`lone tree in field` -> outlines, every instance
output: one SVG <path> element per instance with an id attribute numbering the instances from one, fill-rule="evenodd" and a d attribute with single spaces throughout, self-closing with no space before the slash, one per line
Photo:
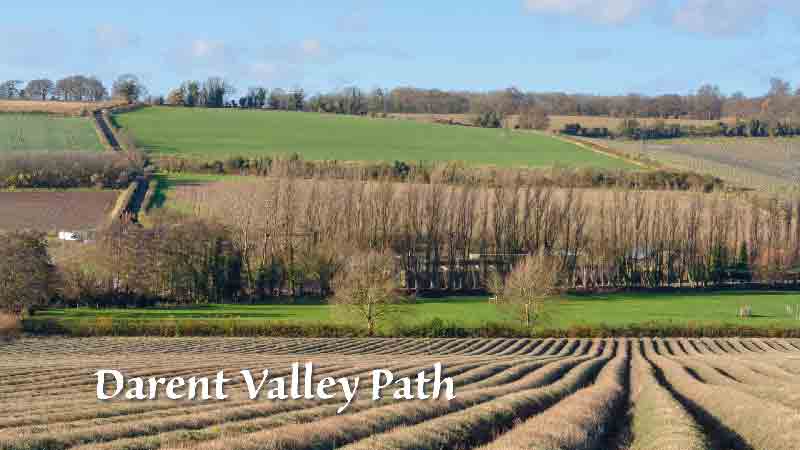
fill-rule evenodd
<path id="1" fill-rule="evenodd" d="M 0 310 L 18 313 L 37 306 L 44 305 L 50 299 L 55 281 L 55 270 L 48 253 L 45 237 L 39 233 L 20 232 L 18 233 L 0 234 Z"/>
<path id="2" fill-rule="evenodd" d="M 558 285 L 559 277 L 557 266 L 557 261 L 542 254 L 527 256 L 520 261 L 502 282 L 494 283 L 494 293 L 498 304 L 511 307 L 519 318 L 529 329 L 542 316 L 545 303 L 559 293 Z"/>
<path id="3" fill-rule="evenodd" d="M 113 97 L 116 98 L 125 100 L 131 103 L 137 102 L 140 98 L 145 96 L 147 91 L 137 76 L 132 74 L 126 74 L 119 77 L 114 81 L 112 89 Z"/>
<path id="4" fill-rule="evenodd" d="M 374 335 L 378 323 L 384 320 L 396 311 L 400 300 L 395 294 L 394 261 L 390 253 L 369 252 L 352 255 L 335 277 L 333 285 L 335 292 L 333 300 L 334 304 L 342 307 L 366 323 L 369 336 Z"/>

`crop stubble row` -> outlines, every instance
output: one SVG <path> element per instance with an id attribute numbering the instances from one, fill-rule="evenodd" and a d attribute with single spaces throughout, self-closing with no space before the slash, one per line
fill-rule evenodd
<path id="1" fill-rule="evenodd" d="M 0 449 L 255 449 L 365 449 L 484 448 L 491 449 L 544 448 L 663 450 L 714 448 L 791 449 L 800 441 L 800 385 L 800 342 L 789 339 L 314 339 L 112 338 L 68 339 L 23 339 L 0 347 Z M 269 369 L 277 375 L 286 375 L 292 362 L 314 362 L 316 381 L 326 376 L 362 377 L 361 394 L 343 414 L 336 414 L 342 398 L 277 402 L 247 399 L 242 377 L 234 377 L 229 390 L 230 400 L 209 403 L 158 399 L 150 402 L 96 401 L 94 371 L 100 368 L 119 368 L 131 376 L 208 376 L 222 369 L 232 375 L 243 369 Z M 399 376 L 410 376 L 441 361 L 456 385 L 457 398 L 452 401 L 368 399 L 370 370 L 387 367 Z"/>

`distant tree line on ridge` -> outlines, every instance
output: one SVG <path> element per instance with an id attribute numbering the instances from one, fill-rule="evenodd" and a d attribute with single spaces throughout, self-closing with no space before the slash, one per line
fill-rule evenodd
<path id="1" fill-rule="evenodd" d="M 138 77 L 131 74 L 125 74 L 118 77 L 114 82 L 110 93 L 100 80 L 95 76 L 75 75 L 69 76 L 55 81 L 46 78 L 34 79 L 27 82 L 20 80 L 9 80 L 0 82 L 0 100 L 76 101 L 87 102 L 97 102 L 113 98 L 124 99 L 130 102 L 135 102 L 145 98 L 147 90 Z"/>
<path id="2" fill-rule="evenodd" d="M 409 87 L 398 87 L 393 89 L 377 88 L 366 91 L 356 87 L 348 87 L 332 92 L 315 94 L 309 97 L 301 87 L 287 90 L 281 88 L 251 87 L 239 98 L 233 96 L 236 91 L 230 83 L 218 77 L 211 77 L 207 82 L 188 81 L 170 92 L 163 102 L 172 105 L 253 108 L 264 108 L 283 110 L 325 112 L 356 115 L 402 113 L 447 114 L 484 114 L 490 112 L 501 117 L 521 114 L 534 106 L 549 115 L 632 117 L 675 119 L 679 118 L 717 120 L 723 117 L 747 118 L 766 115 L 786 118 L 800 110 L 800 89 L 793 91 L 789 82 L 776 78 L 771 80 L 769 91 L 765 95 L 750 98 L 739 92 L 726 97 L 716 85 L 707 84 L 688 95 L 671 94 L 656 96 L 648 96 L 634 93 L 618 96 L 601 96 L 578 94 L 526 92 L 513 87 L 501 90 L 484 92 L 450 91 Z M 222 93 L 225 99 L 221 101 L 213 95 L 205 96 L 201 93 L 205 89 L 209 93 L 216 91 Z"/>
<path id="3" fill-rule="evenodd" d="M 280 88 L 271 89 L 261 86 L 250 87 L 239 97 L 233 96 L 237 91 L 232 83 L 220 77 L 210 77 L 204 81 L 188 80 L 165 95 L 148 96 L 145 89 L 138 90 L 136 99 L 150 103 L 189 106 L 257 108 L 354 114 L 405 113 L 444 114 L 478 114 L 490 111 L 502 116 L 517 115 L 534 106 L 549 115 L 636 117 L 669 119 L 682 118 L 716 120 L 724 117 L 747 118 L 758 116 L 785 120 L 800 111 L 800 88 L 794 90 L 790 82 L 779 78 L 772 78 L 768 92 L 761 96 L 747 97 L 741 91 L 725 96 L 717 85 L 705 84 L 689 95 L 670 94 L 651 96 L 635 93 L 614 96 L 537 92 L 526 92 L 514 87 L 486 92 L 454 91 L 408 87 L 363 89 L 353 86 L 326 93 L 319 93 L 309 96 L 299 87 L 287 90 Z M 48 99 L 71 101 L 96 101 L 112 96 L 125 96 L 131 90 L 112 88 L 111 94 L 95 76 L 73 75 L 54 81 L 47 79 L 36 79 L 25 83 L 19 80 L 0 81 L 0 99 L 26 98 L 43 100 Z M 132 80 L 143 89 L 140 81 L 134 76 L 125 74 L 117 81 Z"/>
<path id="4" fill-rule="evenodd" d="M 561 134 L 580 137 L 595 138 L 625 138 L 635 140 L 718 137 L 752 137 L 756 138 L 769 137 L 791 137 L 800 136 L 800 122 L 785 122 L 754 118 L 747 121 L 740 120 L 733 124 L 719 122 L 708 125 L 685 125 L 667 122 L 660 120 L 650 125 L 643 124 L 635 119 L 625 119 L 615 131 L 605 127 L 583 127 L 578 123 L 568 123 L 560 130 Z"/>
<path id="5" fill-rule="evenodd" d="M 188 80 L 165 95 L 150 95 L 137 77 L 123 74 L 114 84 L 110 93 L 96 77 L 75 75 L 55 81 L 44 79 L 31 80 L 26 84 L 15 79 L 0 83 L 0 99 L 48 99 L 68 101 L 98 101 L 109 97 L 122 98 L 160 105 L 221 108 L 226 107 L 321 112 L 358 115 L 372 115 L 414 113 L 435 114 L 471 114 L 490 126 L 496 125 L 505 117 L 522 115 L 535 110 L 537 115 L 559 115 L 625 117 L 717 120 L 728 117 L 748 120 L 754 118 L 781 124 L 797 123 L 797 115 L 800 111 L 800 89 L 794 90 L 789 82 L 779 78 L 772 78 L 768 92 L 761 96 L 748 97 L 740 92 L 724 95 L 717 85 L 705 84 L 689 95 L 670 94 L 651 96 L 636 93 L 614 96 L 603 96 L 580 94 L 526 92 L 514 87 L 486 92 L 452 91 L 407 87 L 363 89 L 353 86 L 330 92 L 316 93 L 310 96 L 301 88 L 284 89 L 259 86 L 250 87 L 238 98 L 233 84 L 221 77 L 210 77 L 204 81 Z M 542 124 L 525 120 L 521 128 L 541 128 Z"/>

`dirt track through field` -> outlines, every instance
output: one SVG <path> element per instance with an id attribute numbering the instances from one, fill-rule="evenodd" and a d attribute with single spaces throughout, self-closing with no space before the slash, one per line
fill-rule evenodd
<path id="1" fill-rule="evenodd" d="M 403 339 L 92 338 L 86 339 L 31 338 L 0 346 L 0 444 L 0 449 L 43 448 L 76 449 L 333 449 L 522 448 L 671 450 L 702 449 L 795 449 L 800 439 L 800 394 L 800 341 L 781 339 Z M 315 381 L 325 376 L 365 377 L 375 368 L 387 368 L 399 376 L 412 376 L 440 361 L 456 386 L 456 399 L 450 402 L 424 400 L 400 401 L 389 398 L 375 403 L 367 397 L 370 381 L 358 387 L 361 394 L 343 414 L 336 414 L 341 399 L 288 401 L 248 400 L 242 376 L 233 376 L 226 402 L 204 402 L 156 400 L 146 402 L 96 401 L 93 372 L 101 368 L 119 368 L 130 376 L 208 376 L 223 368 L 227 374 L 238 374 L 238 370 L 271 368 L 279 376 L 287 375 L 292 362 L 315 362 Z"/>

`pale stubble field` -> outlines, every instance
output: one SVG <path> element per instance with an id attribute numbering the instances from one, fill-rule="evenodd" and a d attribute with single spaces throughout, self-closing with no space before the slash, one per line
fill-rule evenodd
<path id="1" fill-rule="evenodd" d="M 800 439 L 799 395 L 800 341 L 785 339 L 337 339 L 94 338 L 86 339 L 28 338 L 0 347 L 0 449 L 335 449 L 530 448 L 613 449 L 795 449 Z M 287 375 L 292 362 L 314 362 L 315 378 L 364 376 L 357 398 L 343 414 L 336 414 L 342 399 L 281 401 L 249 399 L 241 376 L 232 379 L 226 401 L 97 401 L 95 370 L 116 368 L 131 376 L 209 376 L 220 370 L 233 374 L 241 370 L 271 368 L 276 376 Z M 454 379 L 456 399 L 399 401 L 389 396 L 375 403 L 369 396 L 370 382 L 366 374 L 377 368 L 387 369 L 399 376 L 409 376 L 442 362 L 445 375 Z"/>

